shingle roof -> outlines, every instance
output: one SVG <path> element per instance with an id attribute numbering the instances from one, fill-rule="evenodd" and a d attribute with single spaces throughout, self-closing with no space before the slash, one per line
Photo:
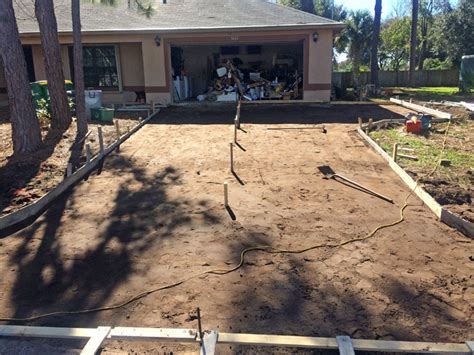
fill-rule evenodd
<path id="1" fill-rule="evenodd" d="M 81 2 L 81 12 L 82 28 L 84 32 L 93 31 L 121 31 L 138 30 L 175 31 L 182 30 L 215 29 L 273 28 L 282 27 L 341 27 L 340 23 L 335 21 L 280 5 L 271 3 L 264 0 L 168 0 L 165 5 L 162 0 L 140 0 L 141 4 L 151 4 L 153 9 L 148 17 L 136 7 L 136 0 L 90 0 Z M 34 0 L 14 0 L 17 22 L 21 33 L 30 33 L 39 32 L 34 14 Z M 70 32 L 72 27 L 71 20 L 70 0 L 54 0 L 59 32 Z"/>

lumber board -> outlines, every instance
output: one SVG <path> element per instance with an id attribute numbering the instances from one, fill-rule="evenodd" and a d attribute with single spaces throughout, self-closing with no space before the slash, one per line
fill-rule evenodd
<path id="1" fill-rule="evenodd" d="M 355 355 L 355 354 L 351 339 L 349 336 L 338 336 L 337 335 L 336 340 L 338 344 L 339 352 L 340 355 Z"/>
<path id="2" fill-rule="evenodd" d="M 47 338 L 70 339 L 86 339 L 90 338 L 96 334 L 97 329 L 91 328 L 74 328 L 52 327 L 30 326 L 1 325 L 0 325 L 0 337 L 32 337 Z"/>
<path id="3" fill-rule="evenodd" d="M 110 338 L 118 340 L 137 340 L 144 341 L 142 340 L 157 341 L 157 340 L 164 341 L 187 342 L 195 342 L 197 339 L 197 332 L 192 329 L 157 328 L 124 327 L 114 327 L 110 333 Z"/>
<path id="4" fill-rule="evenodd" d="M 98 327 L 96 330 L 95 334 L 91 337 L 82 350 L 80 354 L 83 355 L 95 355 L 99 349 L 104 340 L 105 340 L 110 332 L 111 328 L 112 327 Z"/>
<path id="5" fill-rule="evenodd" d="M 115 340 L 138 341 L 147 341 L 199 342 L 197 331 L 193 329 L 125 327 L 73 328 L 26 326 L 18 326 L 6 325 L 0 327 L 0 336 L 13 337 L 30 337 L 76 339 L 90 339 L 94 338 L 98 341 L 100 337 L 103 337 L 102 341 L 106 339 Z M 301 348 L 326 349 L 340 349 L 337 338 L 298 336 L 235 333 L 219 333 L 215 331 L 210 331 L 205 334 L 210 335 L 209 339 L 214 345 L 217 338 L 217 344 L 231 344 L 265 346 L 281 346 Z M 447 343 L 404 341 L 357 339 L 351 339 L 353 349 L 359 351 L 426 353 L 471 354 L 474 344 L 471 340 L 464 343 Z"/>
<path id="6" fill-rule="evenodd" d="M 89 163 L 84 165 L 68 177 L 59 183 L 56 188 L 55 188 L 31 204 L 0 218 L 0 231 L 18 224 L 40 213 L 52 202 L 70 188 L 82 180 L 86 176 L 96 169 L 101 161 L 112 152 L 120 145 L 141 128 L 159 112 L 159 110 L 139 123 L 128 132 L 124 134 L 112 144 L 103 151 L 105 153 L 96 155 Z"/>
<path id="7" fill-rule="evenodd" d="M 426 113 L 435 116 L 439 118 L 451 119 L 452 115 L 448 113 L 438 110 L 427 107 L 412 103 L 406 101 L 393 98 L 390 98 L 390 101 L 401 106 L 412 109 L 416 111 Z"/>
<path id="8" fill-rule="evenodd" d="M 474 103 L 468 103 L 463 101 L 463 102 L 460 103 L 461 105 L 470 111 L 473 111 L 474 113 Z"/>
<path id="9" fill-rule="evenodd" d="M 392 169 L 405 183 L 425 204 L 436 216 L 440 221 L 451 227 L 456 229 L 465 235 L 471 238 L 474 238 L 474 224 L 454 214 L 440 205 L 437 201 L 412 179 L 410 175 L 401 167 L 374 141 L 361 129 L 358 127 L 357 131 L 366 142 L 388 162 L 389 165 Z"/>

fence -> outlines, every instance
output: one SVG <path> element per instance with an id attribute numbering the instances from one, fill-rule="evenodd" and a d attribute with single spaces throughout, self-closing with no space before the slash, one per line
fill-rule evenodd
<path id="1" fill-rule="evenodd" d="M 459 81 L 459 69 L 450 69 L 448 70 L 424 70 L 415 72 L 415 86 L 428 87 L 438 87 L 442 86 L 451 87 L 458 87 Z M 393 71 L 379 71 L 379 78 L 380 86 L 387 87 L 408 86 L 408 81 L 409 71 L 401 71 L 397 72 Z M 333 82 L 336 87 L 342 88 L 353 87 L 354 83 L 352 72 L 333 72 Z M 359 81 L 361 85 L 370 84 L 370 72 L 362 72 L 359 77 Z"/>

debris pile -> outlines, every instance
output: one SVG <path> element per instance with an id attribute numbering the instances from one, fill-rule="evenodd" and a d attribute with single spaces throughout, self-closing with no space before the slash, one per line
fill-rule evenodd
<path id="1" fill-rule="evenodd" d="M 220 102 L 231 101 L 237 101 L 240 95 L 242 100 L 252 101 L 257 100 L 264 100 L 279 99 L 288 100 L 301 98 L 300 86 L 302 83 L 302 78 L 296 69 L 294 72 L 280 72 L 276 71 L 272 74 L 259 71 L 243 71 L 238 68 L 239 62 L 237 57 L 233 62 L 229 60 L 225 63 L 217 67 L 215 71 L 216 75 L 214 82 L 214 86 L 209 88 L 208 93 L 197 96 L 198 101 L 216 101 Z"/>

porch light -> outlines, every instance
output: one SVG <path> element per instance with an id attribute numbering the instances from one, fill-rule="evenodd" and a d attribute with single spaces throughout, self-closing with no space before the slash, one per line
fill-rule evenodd
<path id="1" fill-rule="evenodd" d="M 160 47 L 161 43 L 161 39 L 157 34 L 154 39 L 157 46 L 158 47 Z"/>
<path id="2" fill-rule="evenodd" d="M 312 36 L 314 42 L 317 42 L 319 37 L 319 33 L 318 32 L 314 32 Z"/>

